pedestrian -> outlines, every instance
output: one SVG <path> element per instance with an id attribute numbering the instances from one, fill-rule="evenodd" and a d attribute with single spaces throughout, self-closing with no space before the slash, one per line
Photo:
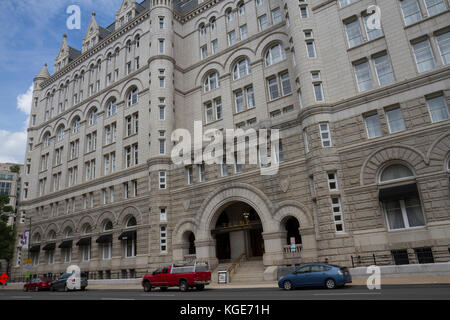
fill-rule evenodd
<path id="1" fill-rule="evenodd" d="M 328 264 L 328 258 L 325 258 L 325 264 Z"/>

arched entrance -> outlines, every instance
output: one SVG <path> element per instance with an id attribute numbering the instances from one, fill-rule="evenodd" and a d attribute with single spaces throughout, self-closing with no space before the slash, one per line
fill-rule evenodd
<path id="1" fill-rule="evenodd" d="M 264 251 L 264 242 L 262 234 L 263 228 L 261 220 L 254 208 L 248 204 L 240 201 L 233 201 L 223 206 L 218 210 L 216 215 L 217 219 L 212 221 L 211 230 L 211 235 L 216 239 L 216 256 L 219 262 L 231 261 L 237 258 L 242 254 L 246 254 L 247 258 L 262 258 Z"/>
<path id="2" fill-rule="evenodd" d="M 302 240 L 301 235 L 299 230 L 300 226 L 299 221 L 294 217 L 291 216 L 284 219 L 284 227 L 286 231 L 286 245 L 297 244 L 302 244 Z"/>

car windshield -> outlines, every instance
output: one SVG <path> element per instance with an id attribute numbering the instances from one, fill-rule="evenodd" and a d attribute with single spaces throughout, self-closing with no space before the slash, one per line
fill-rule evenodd
<path id="1" fill-rule="evenodd" d="M 72 274 L 66 273 L 62 275 L 61 275 L 59 279 L 63 279 L 67 278 Z"/>

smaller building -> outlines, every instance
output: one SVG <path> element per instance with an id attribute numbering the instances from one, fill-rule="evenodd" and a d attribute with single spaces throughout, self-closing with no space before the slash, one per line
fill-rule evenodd
<path id="1" fill-rule="evenodd" d="M 17 215 L 18 201 L 19 203 L 21 188 L 21 180 L 20 175 L 23 169 L 23 165 L 19 164 L 11 163 L 0 163 L 0 194 L 6 194 L 10 197 L 10 201 L 9 205 L 13 208 L 14 215 L 18 216 Z M 15 222 L 15 218 L 11 216 L 8 220 L 8 225 L 13 225 Z M 13 167 L 18 166 L 17 172 L 11 171 L 11 168 L 15 168 Z"/>

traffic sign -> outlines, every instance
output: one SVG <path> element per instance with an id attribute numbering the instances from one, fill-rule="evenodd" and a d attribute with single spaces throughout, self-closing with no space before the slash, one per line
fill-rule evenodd
<path id="1" fill-rule="evenodd" d="M 0 278 L 0 283 L 3 285 L 6 283 L 9 277 L 7 277 L 9 276 L 5 273 L 1 275 Z"/>
<path id="2" fill-rule="evenodd" d="M 32 259 L 30 258 L 26 259 L 25 260 L 25 264 L 32 264 Z"/>

